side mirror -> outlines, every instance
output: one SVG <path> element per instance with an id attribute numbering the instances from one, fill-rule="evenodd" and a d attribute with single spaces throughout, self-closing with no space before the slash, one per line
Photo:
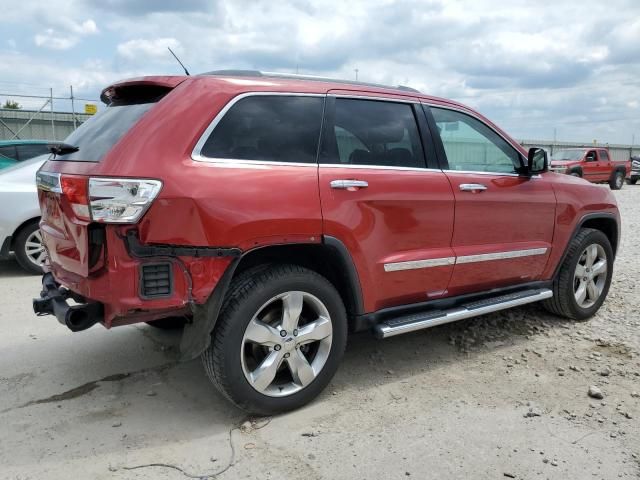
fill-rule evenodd
<path id="1" fill-rule="evenodd" d="M 528 152 L 528 158 L 527 171 L 529 175 L 539 174 L 548 171 L 548 160 L 547 153 L 544 149 L 532 147 Z"/>

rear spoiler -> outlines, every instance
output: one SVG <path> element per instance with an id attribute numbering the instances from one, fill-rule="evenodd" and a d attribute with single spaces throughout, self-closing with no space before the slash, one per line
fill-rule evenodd
<path id="1" fill-rule="evenodd" d="M 123 101 L 139 99 L 152 98 L 165 94 L 187 79 L 187 76 L 149 76 L 123 80 L 105 88 L 101 93 L 100 98 L 104 104 L 109 105 L 118 101 Z"/>

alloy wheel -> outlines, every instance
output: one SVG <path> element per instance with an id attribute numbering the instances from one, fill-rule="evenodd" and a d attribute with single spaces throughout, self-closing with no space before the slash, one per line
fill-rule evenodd
<path id="1" fill-rule="evenodd" d="M 331 349 L 333 328 L 329 313 L 325 305 L 316 297 L 306 292 L 298 291 L 288 291 L 272 298 L 262 306 L 247 325 L 241 347 L 241 359 L 243 372 L 250 385 L 261 394 L 274 397 L 282 397 L 294 394 L 309 385 L 321 372 L 329 357 Z"/>
<path id="2" fill-rule="evenodd" d="M 40 230 L 36 230 L 28 236 L 26 240 L 24 249 L 25 249 L 26 256 L 35 266 L 41 267 L 44 263 L 46 256 L 46 251 L 42 241 L 42 236 Z"/>
<path id="3" fill-rule="evenodd" d="M 591 244 L 584 249 L 580 256 L 575 269 L 574 278 L 574 293 L 575 299 L 579 307 L 586 309 L 592 307 L 599 299 L 606 284 L 608 269 L 607 258 L 604 248 L 598 244 Z"/>

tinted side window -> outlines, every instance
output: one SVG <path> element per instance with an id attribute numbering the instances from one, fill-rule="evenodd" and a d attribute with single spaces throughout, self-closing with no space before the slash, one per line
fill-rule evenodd
<path id="1" fill-rule="evenodd" d="M 608 152 L 604 150 L 600 150 L 602 151 L 599 151 L 601 161 L 608 162 L 609 160 Z"/>
<path id="2" fill-rule="evenodd" d="M 460 112 L 436 108 L 431 108 L 446 154 L 450 170 L 475 171 L 505 173 L 515 173 L 522 165 L 519 153 L 501 137 L 482 122 L 470 116 Z"/>
<path id="3" fill-rule="evenodd" d="M 46 144 L 34 144 L 32 145 L 21 145 L 17 146 L 19 160 L 24 161 L 35 157 L 41 155 L 50 153 Z"/>
<path id="4" fill-rule="evenodd" d="M 201 155 L 211 158 L 309 163 L 315 163 L 321 126 L 324 98 L 305 96 L 277 96 L 250 96 L 242 99 L 233 105 L 216 126 L 202 148 Z"/>
<path id="5" fill-rule="evenodd" d="M 337 98 L 335 104 L 335 116 L 333 130 L 324 135 L 323 156 L 322 162 L 327 163 L 421 168 L 425 167 L 424 154 L 412 106 L 408 104 L 371 100 L 345 99 Z"/>

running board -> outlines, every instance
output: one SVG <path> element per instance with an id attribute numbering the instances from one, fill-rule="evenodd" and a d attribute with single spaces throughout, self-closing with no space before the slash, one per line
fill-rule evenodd
<path id="1" fill-rule="evenodd" d="M 460 320 L 474 317 L 531 303 L 553 297 L 552 289 L 531 289 L 470 302 L 448 310 L 434 310 L 402 316 L 387 320 L 375 326 L 374 331 L 378 338 L 385 338 Z"/>

